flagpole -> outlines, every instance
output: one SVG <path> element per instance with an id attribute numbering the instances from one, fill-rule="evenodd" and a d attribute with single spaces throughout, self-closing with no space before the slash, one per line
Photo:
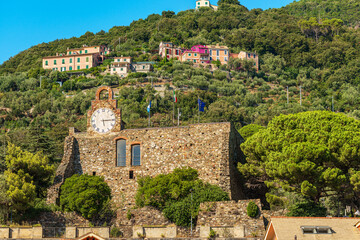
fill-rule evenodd
<path id="1" fill-rule="evenodd" d="M 175 115 L 175 99 L 173 102 L 173 117 L 172 122 L 174 127 Z"/>
<path id="2" fill-rule="evenodd" d="M 178 109 L 178 127 L 179 125 L 179 121 L 180 117 L 179 108 Z"/>
<path id="3" fill-rule="evenodd" d="M 148 127 L 150 127 L 151 123 L 150 121 L 151 117 L 151 99 L 148 106 L 149 119 L 148 120 Z"/>
<path id="4" fill-rule="evenodd" d="M 199 124 L 200 122 L 200 101 L 199 100 L 200 100 L 198 96 L 198 122 Z"/>

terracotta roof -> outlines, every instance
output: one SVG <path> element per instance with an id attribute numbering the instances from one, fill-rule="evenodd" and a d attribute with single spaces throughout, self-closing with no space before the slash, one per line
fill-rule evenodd
<path id="1" fill-rule="evenodd" d="M 226 46 L 214 45 L 207 45 L 206 47 L 213 49 L 230 49 Z"/>
<path id="2" fill-rule="evenodd" d="M 65 55 L 59 56 L 61 55 L 57 56 L 50 56 L 44 57 L 41 59 L 45 59 L 60 58 L 74 57 L 81 56 L 85 56 L 96 55 L 100 53 L 88 53 L 86 54 L 79 54 Z"/>
<path id="3" fill-rule="evenodd" d="M 80 237 L 76 238 L 76 240 L 83 240 L 89 238 L 93 238 L 97 240 L 105 240 L 105 239 L 91 232 L 91 233 L 86 234 Z"/>
<path id="4" fill-rule="evenodd" d="M 126 66 L 131 65 L 127 62 L 114 62 L 110 65 L 114 66 L 118 65 L 119 66 L 124 65 L 122 66 Z"/>
<path id="5" fill-rule="evenodd" d="M 104 46 L 106 45 L 96 45 L 92 46 L 88 46 L 79 48 L 72 49 L 68 49 L 67 51 L 80 50 L 82 50 L 86 48 L 99 47 Z"/>
<path id="6" fill-rule="evenodd" d="M 275 232 L 276 236 L 278 240 L 288 240 L 295 239 L 295 235 L 298 240 L 314 239 L 318 240 L 351 239 L 351 240 L 360 239 L 360 230 L 355 226 L 359 222 L 359 218 L 344 218 L 310 217 L 272 217 L 271 222 L 269 226 L 268 232 L 272 225 Z M 301 226 L 328 227 L 330 227 L 334 233 L 331 234 L 304 234 Z"/>

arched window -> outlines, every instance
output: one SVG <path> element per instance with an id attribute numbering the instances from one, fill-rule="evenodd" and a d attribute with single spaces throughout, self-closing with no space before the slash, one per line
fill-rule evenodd
<path id="1" fill-rule="evenodd" d="M 117 156 L 117 160 L 116 165 L 118 167 L 122 167 L 126 166 L 126 140 L 122 139 L 120 139 L 116 141 L 116 146 L 117 151 L 116 152 Z"/>
<path id="2" fill-rule="evenodd" d="M 131 148 L 132 152 L 132 156 L 131 154 L 132 158 L 132 166 L 140 166 L 141 164 L 141 157 L 140 144 L 135 144 L 134 146 L 133 144 Z"/>

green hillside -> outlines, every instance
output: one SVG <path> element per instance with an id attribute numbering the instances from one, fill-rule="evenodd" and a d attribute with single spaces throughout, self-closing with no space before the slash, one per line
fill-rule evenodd
<path id="1" fill-rule="evenodd" d="M 122 110 L 122 118 L 127 129 L 148 127 L 147 105 L 152 101 L 150 122 L 153 127 L 168 127 L 178 124 L 173 119 L 173 108 L 181 110 L 180 125 L 186 125 L 201 122 L 233 122 L 242 135 L 250 139 L 244 148 L 248 158 L 248 165 L 239 168 L 248 182 L 244 190 L 249 197 L 267 199 L 274 207 L 295 209 L 293 214 L 313 214 L 302 210 L 305 205 L 318 208 L 324 213 L 320 200 L 332 216 L 339 216 L 340 212 L 335 211 L 347 205 L 356 206 L 360 198 L 360 171 L 358 162 L 357 135 L 360 116 L 360 29 L 347 26 L 354 24 L 358 12 L 354 11 L 356 2 L 351 0 L 345 2 L 325 1 L 321 3 L 338 3 L 338 9 L 327 13 L 349 13 L 345 15 L 321 15 L 320 19 L 312 17 L 314 12 L 306 8 L 303 15 L 295 8 L 306 1 L 296 2 L 284 8 L 263 11 L 259 9 L 249 10 L 238 4 L 221 4 L 217 12 L 208 8 L 178 12 L 164 11 L 161 15 L 153 14 L 144 19 L 135 20 L 128 26 L 115 26 L 107 32 L 87 33 L 78 38 L 63 39 L 37 45 L 18 54 L 0 66 L 0 197 L 0 223 L 4 222 L 9 214 L 8 206 L 14 206 L 16 199 L 10 197 L 8 188 L 12 183 L 7 176 L 11 166 L 5 156 L 8 143 L 16 144 L 22 151 L 41 152 L 49 159 L 43 163 L 55 170 L 62 157 L 64 139 L 68 132 L 68 127 L 75 127 L 83 132 L 86 128 L 86 115 L 97 87 L 101 85 L 111 85 Z M 85 70 L 86 76 L 70 76 L 63 72 L 45 70 L 41 69 L 41 58 L 72 48 L 80 47 L 85 44 L 90 45 L 106 44 L 114 50 L 109 57 L 122 56 L 132 56 L 135 61 L 156 61 L 153 73 L 131 73 L 127 78 L 102 74 L 111 60 L 105 60 L 104 65 Z M 219 44 L 229 46 L 234 53 L 244 50 L 258 53 L 260 57 L 260 71 L 256 72 L 246 61 L 234 60 L 214 71 L 202 66 L 194 68 L 193 63 L 162 59 L 157 53 L 160 41 L 171 41 L 186 48 L 198 44 Z M 16 214 L 18 222 L 38 211 L 49 210 L 44 201 L 46 187 L 51 183 L 47 178 L 41 186 L 37 186 L 38 192 L 28 202 L 26 209 L 18 209 Z M 316 174 L 308 173 L 312 176 L 311 183 L 292 179 L 292 171 L 299 169 L 297 176 L 302 176 L 316 165 Z M 294 148 L 300 149 L 290 170 L 278 163 L 290 157 Z M 199 97 L 206 103 L 205 112 L 199 116 L 197 102 Z M 355 126 L 342 135 L 341 126 L 345 122 Z M 332 130 L 326 119 L 336 119 L 338 128 Z M 259 141 L 263 141 L 266 148 L 257 153 Z M 174 90 L 179 101 L 173 106 L 173 92 Z M 28 160 L 41 162 L 36 155 Z M 281 128 L 284 121 L 289 125 L 288 129 Z M 310 164 L 307 159 L 322 160 Z M 278 151 L 274 155 L 271 146 L 275 146 Z M 291 146 L 295 142 L 304 147 Z M 282 174 L 277 174 L 277 169 L 283 169 Z M 331 110 L 342 114 L 329 114 Z M 255 134 L 264 129 L 264 134 Z M 308 151 L 305 156 L 300 150 Z M 303 135 L 304 129 L 310 133 Z M 295 124 L 302 121 L 307 124 Z M 354 137 L 354 143 L 348 141 Z M 65 83 L 61 87 L 59 81 Z"/>
<path id="2" fill-rule="evenodd" d="M 339 0 L 300 0 L 292 3 L 285 7 L 286 11 L 287 9 L 291 15 L 303 17 L 307 18 L 311 17 L 330 18 L 338 18 L 343 20 L 347 25 L 352 26 L 360 26 L 360 2 L 356 0 L 345 0 L 347 1 Z"/>

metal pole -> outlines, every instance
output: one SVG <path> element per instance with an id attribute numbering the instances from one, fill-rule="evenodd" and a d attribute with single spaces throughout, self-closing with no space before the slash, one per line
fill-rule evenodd
<path id="1" fill-rule="evenodd" d="M 179 122 L 180 116 L 179 107 L 178 109 L 178 125 L 179 127 Z"/>
<path id="2" fill-rule="evenodd" d="M 287 104 L 289 104 L 289 87 L 287 85 Z"/>
<path id="3" fill-rule="evenodd" d="M 193 223 L 192 212 L 193 208 L 192 210 L 193 203 L 192 205 L 193 199 L 193 191 L 191 188 L 190 192 L 191 190 L 191 236 L 192 238 L 193 228 Z"/>
<path id="4" fill-rule="evenodd" d="M 198 123 L 200 123 L 200 106 L 199 97 L 198 100 Z"/>

